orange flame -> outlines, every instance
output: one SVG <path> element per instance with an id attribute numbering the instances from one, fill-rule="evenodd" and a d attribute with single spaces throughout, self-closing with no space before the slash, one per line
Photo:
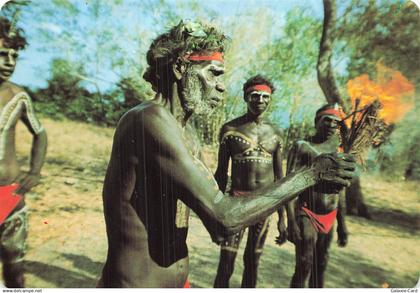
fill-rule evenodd
<path id="1" fill-rule="evenodd" d="M 388 124 L 396 122 L 399 120 L 414 107 L 413 96 L 414 98 L 414 86 L 398 71 L 392 69 L 380 64 L 377 64 L 377 76 L 375 81 L 372 81 L 366 73 L 348 81 L 347 85 L 348 93 L 351 99 L 353 107 L 357 98 L 360 100 L 359 109 L 372 103 L 377 99 L 381 103 L 382 107 L 379 113 L 379 118 L 383 119 L 384 122 Z"/>

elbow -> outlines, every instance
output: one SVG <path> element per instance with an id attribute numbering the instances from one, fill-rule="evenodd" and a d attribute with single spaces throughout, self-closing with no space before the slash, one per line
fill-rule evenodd
<path id="1" fill-rule="evenodd" d="M 244 228 L 243 221 L 237 220 L 238 219 L 234 215 L 229 212 L 226 212 L 218 216 L 218 225 L 220 228 L 221 234 L 228 236 L 239 232 Z"/>
<path id="2" fill-rule="evenodd" d="M 213 241 L 217 244 L 219 244 L 224 241 L 227 237 L 239 232 L 243 227 L 238 225 L 232 219 L 231 220 L 227 214 L 219 214 L 221 215 L 216 215 L 216 220 L 208 229 L 209 232 Z"/>
<path id="3" fill-rule="evenodd" d="M 35 134 L 35 139 L 40 141 L 44 141 L 47 142 L 47 135 L 45 129 L 42 128 L 39 132 Z"/>

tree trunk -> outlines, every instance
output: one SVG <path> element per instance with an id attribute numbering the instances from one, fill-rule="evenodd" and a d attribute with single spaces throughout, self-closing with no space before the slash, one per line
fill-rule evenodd
<path id="1" fill-rule="evenodd" d="M 319 55 L 317 67 L 318 82 L 329 104 L 337 103 L 343 107 L 344 111 L 346 111 L 346 107 L 336 84 L 331 62 L 333 50 L 334 37 L 334 33 L 336 21 L 336 5 L 335 0 L 324 0 L 324 17 L 322 37 L 321 39 Z"/>
<path id="2" fill-rule="evenodd" d="M 336 19 L 336 14 L 337 12 L 335 0 L 324 0 L 324 17 L 323 28 L 318 61 L 317 68 L 318 82 L 326 98 L 327 102 L 331 104 L 336 103 L 342 106 L 344 111 L 346 112 L 346 106 L 336 84 L 332 66 L 332 58 Z M 366 206 L 363 201 L 363 197 L 360 186 L 360 178 L 356 178 L 352 184 L 346 191 L 346 201 L 349 214 L 353 214 L 368 217 L 369 215 Z"/>

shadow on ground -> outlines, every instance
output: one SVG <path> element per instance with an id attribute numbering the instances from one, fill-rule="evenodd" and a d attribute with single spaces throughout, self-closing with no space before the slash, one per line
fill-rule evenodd
<path id="1" fill-rule="evenodd" d="M 414 274 L 410 275 L 404 274 L 397 274 L 392 270 L 388 270 L 374 264 L 372 264 L 370 260 L 359 255 L 360 254 L 349 253 L 338 248 L 331 254 L 326 275 L 326 287 L 347 288 L 379 288 L 385 286 L 401 288 L 405 288 L 414 286 L 418 276 Z"/>
<path id="2" fill-rule="evenodd" d="M 68 253 L 63 253 L 62 256 L 67 259 L 73 262 L 73 266 L 83 271 L 95 276 L 99 276 L 103 266 L 102 262 L 93 261 L 89 258 L 85 256 Z"/>
<path id="3" fill-rule="evenodd" d="M 92 261 L 91 259 L 82 255 L 71 254 L 69 253 L 65 253 L 60 255 L 73 262 L 73 267 L 77 269 L 78 272 L 53 265 L 35 261 L 25 261 L 25 268 L 27 272 L 49 283 L 58 288 L 84 288 L 95 287 L 98 278 L 103 265 L 101 262 Z"/>
<path id="4" fill-rule="evenodd" d="M 420 227 L 420 215 L 418 214 L 407 213 L 401 210 L 391 209 L 384 207 L 383 208 L 379 207 L 368 206 L 370 213 L 372 217 L 372 224 L 374 223 L 389 227 L 390 226 L 396 227 L 397 229 L 402 228 L 406 229 L 410 232 L 414 232 L 419 231 Z"/>
<path id="5" fill-rule="evenodd" d="M 31 274 L 49 283 L 54 287 L 59 288 L 83 288 L 94 287 L 97 280 L 84 274 L 69 270 L 65 269 L 64 268 L 35 261 L 25 261 L 25 268 L 26 272 Z"/>
<path id="6" fill-rule="evenodd" d="M 343 248 L 335 248 L 330 250 L 330 260 L 326 271 L 325 284 L 325 288 L 378 288 L 385 286 L 400 288 L 413 287 L 418 279 L 415 274 L 410 275 L 404 274 L 395 274 L 395 271 L 384 269 L 374 264 L 368 259 L 347 251 Z M 288 250 L 272 245 L 265 246 L 259 269 L 257 287 L 262 287 L 258 284 L 264 284 L 264 288 L 288 288 L 292 276 L 294 272 L 295 258 L 294 251 Z M 218 263 L 218 253 L 217 256 L 206 254 L 199 256 L 192 254 L 190 258 L 190 280 L 192 287 L 199 288 L 211 288 L 215 277 Z M 235 270 L 230 282 L 230 287 L 235 288 L 240 287 L 242 278 L 243 264 L 242 257 L 237 256 Z"/>

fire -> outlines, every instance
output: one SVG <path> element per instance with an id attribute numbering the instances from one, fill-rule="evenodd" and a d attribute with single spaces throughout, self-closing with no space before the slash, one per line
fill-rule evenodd
<path id="1" fill-rule="evenodd" d="M 378 99 L 382 106 L 378 116 L 387 124 L 394 123 L 401 119 L 404 115 L 412 109 L 414 105 L 413 99 L 414 95 L 414 86 L 398 71 L 392 69 L 380 64 L 377 64 L 377 75 L 375 80 L 371 80 L 367 74 L 361 75 L 353 79 L 348 81 L 347 86 L 349 95 L 353 106 L 355 105 L 357 99 L 359 99 L 358 110 Z M 351 122 L 346 120 L 349 124 Z"/>

